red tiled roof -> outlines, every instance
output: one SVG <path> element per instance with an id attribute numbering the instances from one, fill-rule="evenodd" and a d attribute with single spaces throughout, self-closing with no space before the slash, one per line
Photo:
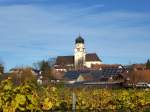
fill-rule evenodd
<path id="1" fill-rule="evenodd" d="M 90 54 L 86 54 L 86 61 L 101 61 L 97 55 L 96 53 L 88 53 Z"/>
<path id="2" fill-rule="evenodd" d="M 74 56 L 58 56 L 56 60 L 56 65 L 63 65 L 74 64 Z M 86 61 L 101 61 L 97 55 L 96 53 L 88 53 L 90 54 L 86 54 Z"/>
<path id="3" fill-rule="evenodd" d="M 56 65 L 61 65 L 74 64 L 74 56 L 58 56 L 56 60 Z"/>
<path id="4" fill-rule="evenodd" d="M 99 69 L 102 68 L 100 69 L 109 68 L 118 68 L 118 67 L 123 65 L 120 64 L 93 64 L 92 67 L 94 69 Z"/>

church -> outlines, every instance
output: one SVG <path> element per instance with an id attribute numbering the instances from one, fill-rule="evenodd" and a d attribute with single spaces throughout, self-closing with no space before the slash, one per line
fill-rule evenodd
<path id="1" fill-rule="evenodd" d="M 65 71 L 74 69 L 75 70 L 81 70 L 87 68 L 91 68 L 91 65 L 100 64 L 102 64 L 102 60 L 100 59 L 96 53 L 86 53 L 85 42 L 83 38 L 79 35 L 76 39 L 75 42 L 74 55 L 70 56 L 59 56 L 56 58 L 56 62 L 54 66 L 57 71 Z"/>

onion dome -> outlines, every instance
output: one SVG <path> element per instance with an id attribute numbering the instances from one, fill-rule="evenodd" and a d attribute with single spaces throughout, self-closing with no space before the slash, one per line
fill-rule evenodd
<path id="1" fill-rule="evenodd" d="M 79 36 L 80 37 L 76 38 L 75 43 L 84 43 L 84 39 L 79 35 Z"/>

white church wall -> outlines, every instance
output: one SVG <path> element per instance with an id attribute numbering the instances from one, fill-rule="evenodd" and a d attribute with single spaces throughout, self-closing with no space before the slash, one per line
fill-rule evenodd
<path id="1" fill-rule="evenodd" d="M 94 64 L 102 64 L 102 62 L 98 61 L 87 61 L 89 62 L 85 62 L 85 66 L 89 68 L 91 68 L 91 65 Z"/>

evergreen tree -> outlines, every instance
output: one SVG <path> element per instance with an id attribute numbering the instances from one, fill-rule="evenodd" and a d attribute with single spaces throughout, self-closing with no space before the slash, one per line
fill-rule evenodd
<path id="1" fill-rule="evenodd" d="M 4 68 L 3 64 L 0 64 L 0 74 L 3 74 L 4 72 Z"/>
<path id="2" fill-rule="evenodd" d="M 146 69 L 150 69 L 150 60 L 148 58 L 146 65 Z"/>
<path id="3" fill-rule="evenodd" d="M 43 60 L 40 64 L 40 70 L 45 74 L 49 73 L 51 67 L 50 66 L 48 62 L 49 61 L 45 61 Z"/>
<path id="4" fill-rule="evenodd" d="M 36 63 L 34 63 L 34 67 L 42 72 L 41 73 L 42 76 L 52 78 L 51 69 L 51 63 L 48 62 L 50 61 L 45 60 L 47 61 L 44 60 L 42 61 L 40 61 Z"/>

